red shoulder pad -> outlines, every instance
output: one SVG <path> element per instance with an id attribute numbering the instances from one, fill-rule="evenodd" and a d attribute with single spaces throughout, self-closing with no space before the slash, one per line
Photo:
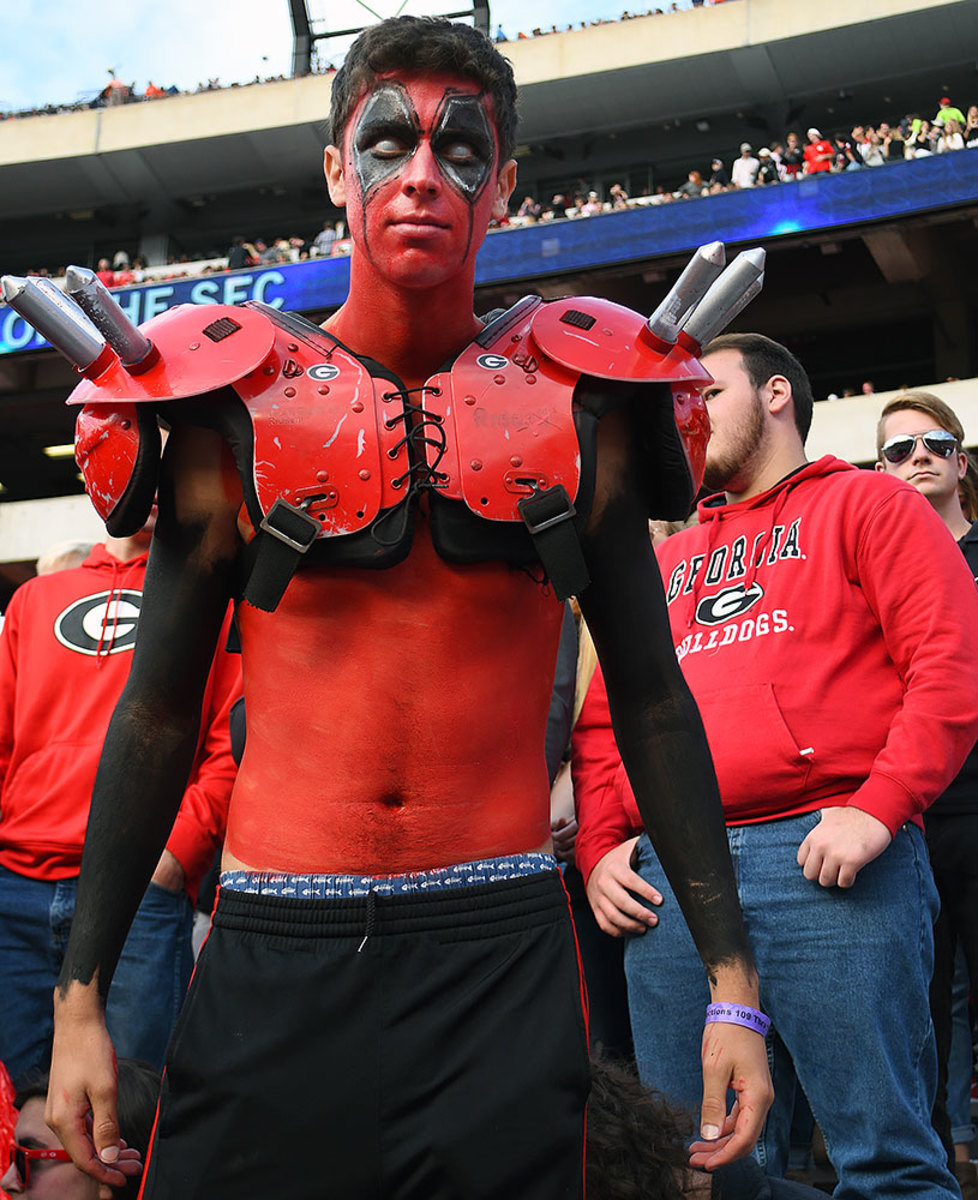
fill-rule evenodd
<path id="1" fill-rule="evenodd" d="M 153 503 L 158 479 L 161 442 L 154 409 L 137 409 L 133 403 L 87 405 L 81 409 L 76 420 L 75 457 L 84 478 L 86 490 L 96 510 L 112 536 L 125 537 L 136 533 L 144 524 Z"/>
<path id="2" fill-rule="evenodd" d="M 248 410 L 253 431 L 252 484 L 261 513 L 266 515 L 278 497 L 302 508 L 321 523 L 319 537 L 337 536 L 365 529 L 383 508 L 402 501 L 404 495 L 391 485 L 395 475 L 393 459 L 398 458 L 397 474 L 403 467 L 408 451 L 398 449 L 401 427 L 387 424 L 375 401 L 374 382 L 365 366 L 324 334 L 306 336 L 280 327 L 266 364 L 233 385 Z"/>
<path id="3" fill-rule="evenodd" d="M 678 344 L 664 352 L 662 343 L 648 332 L 645 318 L 637 312 L 603 299 L 592 297 L 573 297 L 543 304 L 535 311 L 531 326 L 531 340 L 542 354 L 574 372 L 600 378 L 628 381 L 688 382 L 698 384 L 709 382 L 711 378 L 696 356 Z"/>
<path id="4" fill-rule="evenodd" d="M 275 331 L 270 319 L 260 311 L 231 306 L 186 304 L 169 309 L 141 325 L 140 329 L 154 344 L 158 355 L 152 366 L 140 373 L 129 373 L 114 355 L 108 367 L 93 379 L 85 379 L 77 385 L 67 401 L 68 405 L 84 405 L 123 401 L 127 403 L 156 402 L 204 394 L 234 382 L 255 369 L 264 361 L 272 347 Z"/>
<path id="5" fill-rule="evenodd" d="M 533 352 L 529 337 L 532 315 L 541 302 L 527 300 L 491 326 L 459 355 L 450 371 L 433 378 L 431 387 L 447 392 L 450 399 L 444 404 L 446 451 L 438 466 L 446 474 L 441 493 L 450 499 L 462 500 L 470 510 L 492 521 L 522 521 L 517 504 L 536 489 L 562 485 L 573 500 L 577 497 L 581 472 L 580 450 L 573 418 L 573 391 L 580 372 L 569 370 L 549 356 Z"/>

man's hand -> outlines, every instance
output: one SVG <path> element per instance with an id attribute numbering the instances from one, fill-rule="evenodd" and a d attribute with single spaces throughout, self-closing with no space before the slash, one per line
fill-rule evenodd
<path id="1" fill-rule="evenodd" d="M 662 895 L 633 870 L 632 861 L 638 838 L 634 837 L 609 851 L 594 867 L 587 883 L 587 896 L 598 925 L 607 934 L 618 937 L 628 934 L 643 934 L 658 921 L 657 915 L 648 908 L 646 904 L 657 905 L 662 903 Z"/>
<path id="2" fill-rule="evenodd" d="M 185 873 L 178 859 L 168 849 L 164 849 L 156 869 L 152 877 L 152 882 L 167 890 L 178 893 L 184 889 L 185 881 Z"/>
<path id="3" fill-rule="evenodd" d="M 558 862 L 573 863 L 574 859 L 574 850 L 578 828 L 577 820 L 573 816 L 569 819 L 561 817 L 552 822 L 551 829 L 554 855 Z"/>
<path id="4" fill-rule="evenodd" d="M 837 886 L 847 888 L 852 886 L 859 871 L 883 852 L 893 839 L 885 824 L 863 810 L 850 806 L 839 806 L 825 809 L 817 826 L 805 838 L 798 849 L 797 860 L 807 880 L 816 881 L 823 887 Z"/>
<path id="5" fill-rule="evenodd" d="M 115 1052 L 106 1030 L 100 1004 L 95 997 L 95 983 L 89 985 L 71 984 L 66 999 L 55 993 L 55 1028 L 52 1060 L 45 1118 L 79 1169 L 113 1188 L 124 1187 L 126 1176 L 140 1171 L 139 1160 L 120 1138 L 116 1112 L 117 1077 Z"/>
<path id="6" fill-rule="evenodd" d="M 710 1023 L 705 1026 L 702 1047 L 704 1090 L 700 1129 L 702 1140 L 690 1145 L 690 1165 L 710 1170 L 748 1154 L 756 1142 L 774 1095 L 769 1073 L 765 1040 L 755 1031 L 736 1025 L 721 1023 Z M 735 1092 L 736 1099 L 730 1113 L 726 1113 L 726 1097 L 728 1088 Z"/>

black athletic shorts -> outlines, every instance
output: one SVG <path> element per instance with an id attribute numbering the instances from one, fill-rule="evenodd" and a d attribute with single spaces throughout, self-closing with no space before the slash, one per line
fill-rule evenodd
<path id="1" fill-rule="evenodd" d="M 157 1124 L 142 1194 L 147 1200 L 423 1200 L 582 1200 L 584 1115 L 588 1086 L 587 1033 L 579 965 L 566 894 L 556 870 L 514 879 L 423 894 L 323 900 L 249 894 L 222 889 L 210 932 L 171 1043 Z"/>

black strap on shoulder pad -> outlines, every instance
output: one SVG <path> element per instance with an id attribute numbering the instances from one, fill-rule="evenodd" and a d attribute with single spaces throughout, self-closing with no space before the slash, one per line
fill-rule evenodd
<path id="1" fill-rule="evenodd" d="M 536 552 L 549 577 L 557 598 L 563 601 L 584 591 L 591 581 L 573 520 L 576 510 L 565 488 L 559 484 L 546 489 L 535 489 L 532 495 L 519 500 L 517 506 L 533 541 Z"/>
<path id="2" fill-rule="evenodd" d="M 279 498 L 275 502 L 262 521 L 258 542 L 258 552 L 244 592 L 244 600 L 261 611 L 272 612 L 278 606 L 301 559 L 313 543 L 319 531 L 319 523 L 303 510 Z"/>

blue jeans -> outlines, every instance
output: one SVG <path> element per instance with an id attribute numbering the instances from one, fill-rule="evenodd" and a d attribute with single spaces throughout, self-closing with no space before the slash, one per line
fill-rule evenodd
<path id="1" fill-rule="evenodd" d="M 929 1117 L 936 1084 L 936 1055 L 928 996 L 933 960 L 932 926 L 939 906 L 923 838 L 917 826 L 905 825 L 882 855 L 862 869 L 852 889 L 824 888 L 805 879 L 796 861 L 797 847 L 821 816 L 817 813 L 727 829 L 742 907 L 760 977 L 760 1002 L 774 1023 L 767 1043 L 776 1093 L 785 1076 L 787 1050 L 825 1138 L 828 1153 L 839 1178 L 835 1200 L 958 1197 L 959 1191 Z M 708 990 L 704 972 L 677 903 L 646 836 L 639 840 L 639 872 L 664 894 L 657 927 L 627 942 L 625 960 L 636 1059 L 643 1080 L 695 1115 L 701 1098 L 700 1049 Z M 775 1101 L 755 1153 L 768 1175 L 782 1175 L 786 1161 L 792 1105 Z"/>
<path id="2" fill-rule="evenodd" d="M 47 883 L 0 868 L 0 979 L 2 983 L 2 1017 L 0 1021 L 0 1058 L 14 1079 L 32 1067 L 48 1067 L 53 1029 L 52 995 L 61 966 L 73 916 L 77 878 Z M 194 911 L 185 892 L 175 893 L 150 883 L 133 923 L 108 995 L 106 1021 L 119 1057 L 139 1058 L 162 1068 L 166 1047 L 192 972 L 193 959 L 190 936 Z"/>

